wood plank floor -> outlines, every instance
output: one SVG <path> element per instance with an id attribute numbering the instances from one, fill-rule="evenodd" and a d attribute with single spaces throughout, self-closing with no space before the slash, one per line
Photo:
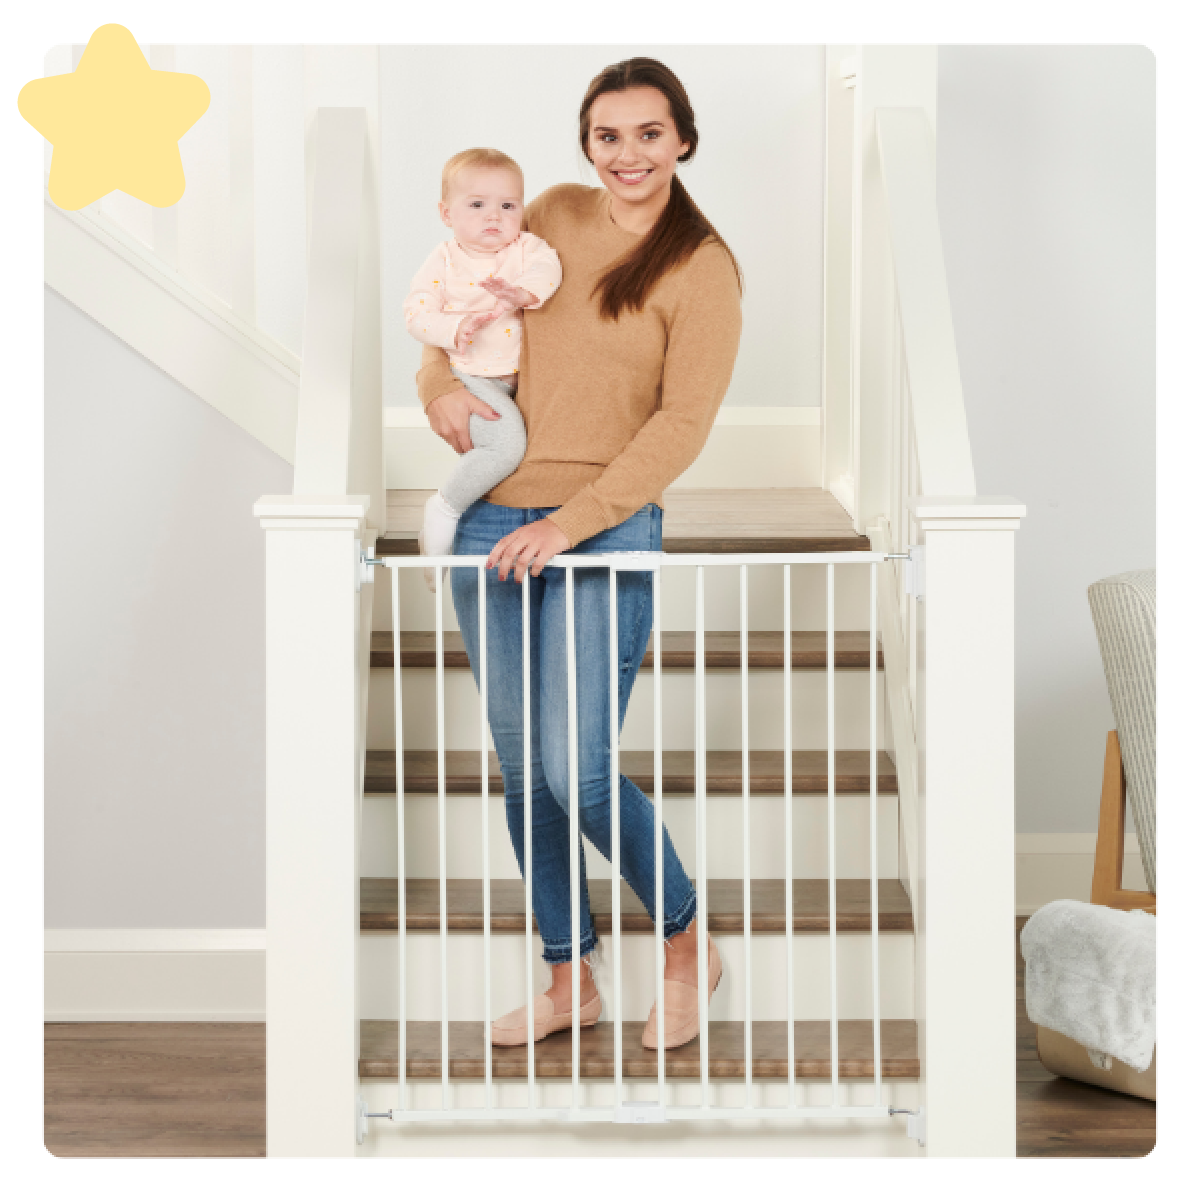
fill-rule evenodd
<path id="1" fill-rule="evenodd" d="M 397 1022 L 365 1021 L 360 1023 L 360 1077 L 396 1079 L 398 1062 Z M 918 1075 L 917 1028 L 914 1021 L 881 1021 L 881 1072 L 887 1078 L 914 1078 Z M 450 1022 L 449 1027 L 450 1075 L 457 1079 L 482 1079 L 484 1074 L 484 1022 Z M 752 1033 L 752 1074 L 759 1079 L 787 1078 L 786 1022 L 754 1022 Z M 795 1022 L 796 1074 L 809 1080 L 830 1078 L 829 1023 L 821 1021 Z M 743 1078 L 745 1071 L 743 1022 L 727 1021 L 710 1023 L 710 1074 L 715 1079 Z M 408 1022 L 406 1056 L 409 1079 L 441 1079 L 441 1030 L 439 1022 Z M 839 1069 L 841 1077 L 862 1079 L 874 1076 L 871 1021 L 839 1021 Z M 581 1078 L 612 1079 L 614 1070 L 613 1023 L 602 1022 L 580 1031 Z M 643 1021 L 622 1022 L 622 1073 L 631 1078 L 657 1078 L 657 1053 L 641 1047 Z M 569 1030 L 553 1034 L 536 1045 L 536 1073 L 540 1078 L 571 1078 L 572 1035 Z M 665 1069 L 668 1077 L 699 1079 L 699 1041 L 665 1052 Z M 526 1078 L 527 1060 L 526 1047 L 492 1047 L 493 1075 L 499 1078 Z"/>
<path id="2" fill-rule="evenodd" d="M 664 496 L 663 551 L 681 553 L 816 552 L 870 550 L 869 538 L 856 534 L 846 512 L 829 493 L 817 488 L 792 489 L 669 489 Z M 378 543 L 376 551 L 388 555 L 416 555 L 416 534 L 420 527 L 423 505 L 433 490 L 389 490 L 387 496 L 387 533 Z"/>
<path id="3" fill-rule="evenodd" d="M 154 1023 L 47 1023 L 45 1027 L 45 1142 L 51 1153 L 61 1156 L 261 1156 L 265 1154 L 265 1029 L 262 1023 Z M 1034 1050 L 1033 1029 L 1025 1013 L 1023 963 L 1018 954 L 1016 1077 L 1019 1157 L 1130 1157 L 1147 1155 L 1155 1146 L 1155 1104 L 1052 1076 L 1039 1066 Z"/>
<path id="4" fill-rule="evenodd" d="M 264 1156 L 266 1131 L 265 1027 L 263 1023 L 199 1022 L 46 1023 L 45 1025 L 45 1146 L 57 1156 Z"/>
<path id="5" fill-rule="evenodd" d="M 360 885 L 360 927 L 365 930 L 395 931 L 398 927 L 396 878 L 362 878 Z M 478 879 L 447 880 L 447 927 L 454 932 L 483 930 L 482 886 Z M 794 880 L 794 931 L 819 932 L 829 930 L 827 880 L 821 879 Z M 739 933 L 743 931 L 742 881 L 714 879 L 709 882 L 709 929 L 715 933 Z M 523 932 L 525 928 L 525 887 L 521 880 L 494 880 L 490 891 L 491 929 L 495 932 Z M 784 932 L 784 880 L 753 880 L 751 886 L 752 931 L 757 932 Z M 837 881 L 837 929 L 841 932 L 870 931 L 869 880 L 846 879 Z M 437 931 L 439 927 L 438 880 L 408 880 L 406 890 L 406 931 Z M 913 920 L 908 898 L 899 880 L 879 880 L 879 931 L 913 931 Z M 627 883 L 622 883 L 622 932 L 652 933 L 654 924 Z M 612 899 L 608 883 L 594 881 L 589 897 L 595 927 L 600 934 L 612 933 Z"/>
<path id="6" fill-rule="evenodd" d="M 752 670 L 782 670 L 784 657 L 784 634 L 779 631 L 748 631 L 748 667 Z M 739 631 L 710 631 L 706 634 L 704 659 L 707 670 L 738 669 L 741 665 Z M 870 666 L 869 633 L 861 631 L 835 631 L 835 670 L 865 670 Z M 827 652 L 825 631 L 793 631 L 792 661 L 793 669 L 825 671 Z M 429 631 L 401 631 L 401 668 L 432 668 L 436 665 L 435 634 Z M 693 669 L 695 662 L 695 635 L 687 631 L 662 631 L 661 640 L 664 669 Z M 467 669 L 469 664 L 460 631 L 447 631 L 444 635 L 443 664 L 446 669 Z M 370 666 L 374 668 L 391 668 L 395 657 L 390 631 L 377 631 L 372 634 Z M 653 671 L 653 652 L 649 647 L 641 663 L 641 670 Z M 883 653 L 877 648 L 877 668 L 884 669 Z"/>
<path id="7" fill-rule="evenodd" d="M 740 796 L 742 792 L 742 756 L 740 751 L 710 751 L 707 756 L 707 787 L 709 796 Z M 784 755 L 782 750 L 752 750 L 749 755 L 751 795 L 784 795 Z M 870 789 L 869 752 L 861 750 L 842 750 L 835 753 L 835 788 L 838 795 L 867 795 Z M 823 750 L 793 751 L 793 795 L 827 794 L 827 752 Z M 454 795 L 480 794 L 480 759 L 478 751 L 450 750 L 445 755 L 447 792 Z M 437 753 L 430 750 L 411 750 L 404 752 L 405 794 L 438 793 Z M 695 795 L 694 755 L 691 751 L 666 750 L 662 754 L 663 788 L 666 795 Z M 391 751 L 371 750 L 367 751 L 364 790 L 370 794 L 396 794 L 396 755 Z M 621 755 L 621 769 L 643 792 L 654 795 L 653 753 L 649 751 L 624 751 Z M 879 795 L 895 795 L 897 788 L 895 769 L 888 753 L 880 752 L 877 758 L 877 786 Z M 490 753 L 489 791 L 495 796 L 504 792 L 496 754 Z"/>

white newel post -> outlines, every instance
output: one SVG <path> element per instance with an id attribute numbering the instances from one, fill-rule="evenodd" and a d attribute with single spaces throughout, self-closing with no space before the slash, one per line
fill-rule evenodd
<path id="1" fill-rule="evenodd" d="M 267 662 L 267 1147 L 270 1156 L 347 1156 L 355 1154 L 358 1045 L 357 979 L 360 753 L 356 725 L 362 664 L 355 664 L 361 618 L 358 547 L 364 536 L 369 497 L 267 496 L 254 507 L 266 532 Z"/>
<path id="2" fill-rule="evenodd" d="M 1016 1151 L 1014 881 L 1014 536 L 1026 508 L 1008 497 L 918 497 L 909 502 L 921 530 L 923 561 L 917 574 L 921 603 L 918 698 L 920 892 L 918 909 L 919 1003 L 927 1154 L 938 1156 L 1013 1156 Z"/>

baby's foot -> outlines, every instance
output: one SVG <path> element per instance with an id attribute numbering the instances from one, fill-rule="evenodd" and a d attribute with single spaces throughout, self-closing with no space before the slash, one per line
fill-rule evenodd
<path id="1" fill-rule="evenodd" d="M 422 529 L 418 537 L 420 554 L 433 556 L 448 555 L 452 553 L 455 533 L 461 514 L 448 503 L 440 492 L 435 492 L 425 503 Z M 423 571 L 426 584 L 431 591 L 436 591 L 435 568 L 426 566 Z M 443 567 L 443 579 L 447 569 Z"/>

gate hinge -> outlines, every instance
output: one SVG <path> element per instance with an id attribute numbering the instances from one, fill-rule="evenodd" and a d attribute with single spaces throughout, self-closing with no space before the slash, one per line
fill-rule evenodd
<path id="1" fill-rule="evenodd" d="M 919 1146 L 926 1147 L 926 1115 L 923 1107 L 915 1111 L 890 1107 L 888 1115 L 892 1116 L 904 1114 L 907 1120 L 907 1137 L 916 1140 Z"/>
<path id="2" fill-rule="evenodd" d="M 360 544 L 356 539 L 356 548 L 358 552 L 359 567 L 356 579 L 356 592 L 361 590 L 363 583 L 374 583 L 374 568 L 385 566 L 385 560 L 373 557 Z"/>

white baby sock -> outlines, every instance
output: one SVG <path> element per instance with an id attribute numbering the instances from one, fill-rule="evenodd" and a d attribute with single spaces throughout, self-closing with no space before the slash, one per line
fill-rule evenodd
<path id="1" fill-rule="evenodd" d="M 425 503 L 422 529 L 419 538 L 419 550 L 426 555 L 447 555 L 452 553 L 455 533 L 461 513 L 448 503 L 440 492 L 435 492 Z M 424 567 L 423 573 L 426 585 L 433 592 L 436 588 L 436 575 L 434 567 Z M 447 568 L 443 568 L 442 573 L 445 578 Z"/>
<path id="2" fill-rule="evenodd" d="M 440 492 L 435 492 L 425 503 L 422 532 L 422 550 L 425 555 L 448 555 L 452 553 L 455 533 L 461 513 L 448 503 Z"/>

